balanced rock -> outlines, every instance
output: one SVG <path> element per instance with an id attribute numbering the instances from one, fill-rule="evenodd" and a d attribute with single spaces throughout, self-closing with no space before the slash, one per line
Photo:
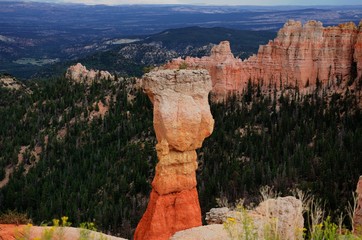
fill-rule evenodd
<path id="1" fill-rule="evenodd" d="M 138 225 L 134 236 L 134 240 L 158 240 L 169 239 L 175 232 L 197 226 L 202 224 L 196 184 L 197 155 L 195 150 L 201 147 L 203 140 L 212 133 L 214 124 L 208 101 L 208 95 L 211 89 L 211 81 L 207 70 L 161 70 L 148 73 L 143 78 L 143 87 L 153 104 L 154 126 L 158 142 L 156 146 L 158 162 L 154 179 L 152 183 L 152 190 L 149 204 L 146 211 Z"/>

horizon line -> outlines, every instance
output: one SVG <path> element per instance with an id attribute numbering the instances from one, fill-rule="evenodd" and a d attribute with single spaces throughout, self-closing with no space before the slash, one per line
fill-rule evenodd
<path id="1" fill-rule="evenodd" d="M 360 4 L 330 4 L 303 4 L 289 5 L 285 4 L 275 5 L 262 5 L 240 4 L 218 4 L 196 3 L 125 3 L 121 4 L 91 3 L 84 3 L 65 1 L 61 1 L 57 0 L 53 1 L 49 0 L 44 1 L 30 0 L 0 0 L 0 3 L 9 2 L 7 3 L 16 2 L 21 2 L 25 3 L 29 2 L 36 3 L 50 4 L 69 5 L 74 5 L 97 6 L 141 6 L 139 5 L 148 6 L 196 6 L 219 7 L 335 7 L 339 6 L 350 7 L 362 7 L 362 3 Z"/>

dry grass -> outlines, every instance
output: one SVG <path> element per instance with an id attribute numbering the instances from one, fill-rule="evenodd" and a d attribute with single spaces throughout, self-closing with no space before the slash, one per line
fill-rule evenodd
<path id="1" fill-rule="evenodd" d="M 27 224 L 32 223 L 32 220 L 24 213 L 20 213 L 16 211 L 12 211 L 10 210 L 0 215 L 0 224 L 14 224 L 18 225 L 23 224 Z"/>

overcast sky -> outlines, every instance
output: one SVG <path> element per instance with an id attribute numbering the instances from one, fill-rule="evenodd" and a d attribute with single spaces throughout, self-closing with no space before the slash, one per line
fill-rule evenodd
<path id="1" fill-rule="evenodd" d="M 362 5 L 362 0 L 220 0 L 182 0 L 171 0 L 167 1 L 163 0 L 32 0 L 39 2 L 67 2 L 72 3 L 97 4 L 117 5 L 126 4 L 183 4 L 218 5 Z M 1 1 L 5 0 L 0 0 Z"/>

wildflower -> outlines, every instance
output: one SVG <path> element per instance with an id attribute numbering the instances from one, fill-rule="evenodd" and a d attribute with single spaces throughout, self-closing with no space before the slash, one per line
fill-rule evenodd
<path id="1" fill-rule="evenodd" d="M 59 226 L 59 219 L 53 219 L 52 221 L 54 226 Z"/>
<path id="2" fill-rule="evenodd" d="M 64 216 L 60 219 L 62 220 L 62 224 L 63 226 L 67 225 L 68 217 L 66 216 Z"/>

